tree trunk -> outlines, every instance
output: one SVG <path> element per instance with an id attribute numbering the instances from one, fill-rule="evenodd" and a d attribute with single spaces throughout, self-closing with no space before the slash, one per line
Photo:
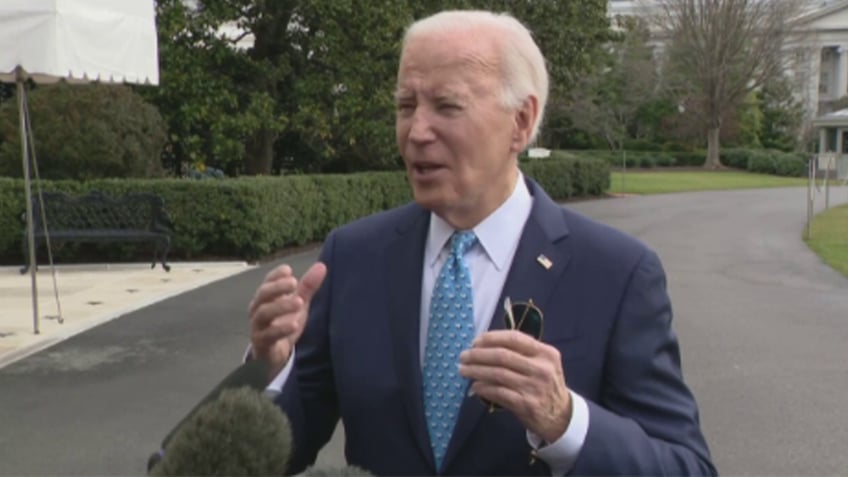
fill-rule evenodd
<path id="1" fill-rule="evenodd" d="M 706 160 L 704 164 L 705 169 L 717 169 L 724 168 L 720 161 L 719 153 L 720 149 L 720 127 L 713 127 L 708 130 L 708 147 Z"/>
<path id="2" fill-rule="evenodd" d="M 274 144 L 278 134 L 266 128 L 260 128 L 246 144 L 246 152 L 245 175 L 270 175 L 272 172 L 272 168 L 274 153 Z"/>

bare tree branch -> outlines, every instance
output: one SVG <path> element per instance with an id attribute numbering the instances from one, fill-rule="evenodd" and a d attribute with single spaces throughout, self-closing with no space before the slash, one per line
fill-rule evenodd
<path id="1" fill-rule="evenodd" d="M 720 168 L 718 141 L 722 117 L 737 107 L 751 91 L 760 88 L 771 79 L 784 74 L 787 58 L 785 47 L 794 25 L 791 21 L 799 15 L 800 2 L 793 0 L 658 0 L 653 23 L 666 43 L 666 73 L 675 90 L 685 92 L 685 96 L 697 96 L 703 105 L 702 119 L 708 131 L 708 155 L 705 167 Z"/>

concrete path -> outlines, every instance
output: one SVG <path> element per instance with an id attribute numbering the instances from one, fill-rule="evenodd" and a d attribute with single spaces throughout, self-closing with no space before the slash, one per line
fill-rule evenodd
<path id="1" fill-rule="evenodd" d="M 37 321 L 33 316 L 32 278 L 29 273 L 21 275 L 19 266 L 0 266 L 0 368 L 48 347 L 81 332 L 141 308 L 247 270 L 249 266 L 243 262 L 174 262 L 169 273 L 158 266 L 153 269 L 146 263 L 130 264 L 107 264 L 57 265 L 53 274 L 48 266 L 41 266 L 36 274 L 39 310 Z"/>
<path id="2" fill-rule="evenodd" d="M 701 406 L 703 426 L 720 472 L 725 475 L 844 475 L 848 470 L 848 406 L 844 405 L 848 382 L 848 280 L 822 264 L 800 239 L 805 217 L 805 190 L 796 188 L 678 194 L 575 203 L 567 205 L 637 236 L 657 251 L 666 266 L 676 317 L 674 322 L 682 343 L 684 372 Z M 271 263 L 130 313 L 0 369 L 0 475 L 141 475 L 145 458 L 171 426 L 239 360 L 246 342 L 245 306 Z M 340 434 L 320 457 L 325 462 L 339 462 L 342 443 Z M 289 258 L 295 269 L 302 272 L 314 259 L 314 251 Z M 848 201 L 848 189 L 832 191 L 831 204 Z"/>

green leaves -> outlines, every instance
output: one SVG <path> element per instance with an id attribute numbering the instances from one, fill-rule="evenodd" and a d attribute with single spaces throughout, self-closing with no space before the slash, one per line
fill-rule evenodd
<path id="1" fill-rule="evenodd" d="M 561 1 L 557 0 L 435 0 L 424 2 L 413 0 L 200 0 L 198 10 L 189 10 L 181 0 L 157 0 L 162 84 L 157 88 L 145 88 L 142 93 L 159 107 L 169 126 L 174 162 L 204 163 L 224 169 L 230 174 L 268 174 L 282 170 L 319 171 L 344 171 L 394 168 L 399 164 L 394 138 L 394 109 L 392 97 L 403 31 L 412 20 L 448 8 L 481 8 L 511 12 L 532 29 L 548 60 L 553 86 L 552 101 L 591 68 L 599 47 L 611 37 L 604 0 Z M 252 47 L 241 50 L 235 48 L 235 38 L 252 37 Z"/>
<path id="2" fill-rule="evenodd" d="M 160 153 L 165 142 L 165 125 L 159 113 L 128 87 L 119 85 L 86 84 L 72 85 L 59 83 L 52 85 L 40 85 L 27 95 L 37 159 L 41 177 L 56 179 L 86 179 L 106 177 L 157 177 L 162 175 Z M 16 101 L 7 101 L 0 106 L 0 175 L 23 177 L 22 168 L 19 117 Z"/>

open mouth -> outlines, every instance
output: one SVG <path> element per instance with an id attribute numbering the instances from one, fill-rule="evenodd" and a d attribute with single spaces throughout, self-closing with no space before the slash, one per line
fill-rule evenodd
<path id="1" fill-rule="evenodd" d="M 413 170 L 416 174 L 424 176 L 432 174 L 441 170 L 445 169 L 445 167 L 441 165 L 432 163 L 417 163 L 413 165 Z"/>

